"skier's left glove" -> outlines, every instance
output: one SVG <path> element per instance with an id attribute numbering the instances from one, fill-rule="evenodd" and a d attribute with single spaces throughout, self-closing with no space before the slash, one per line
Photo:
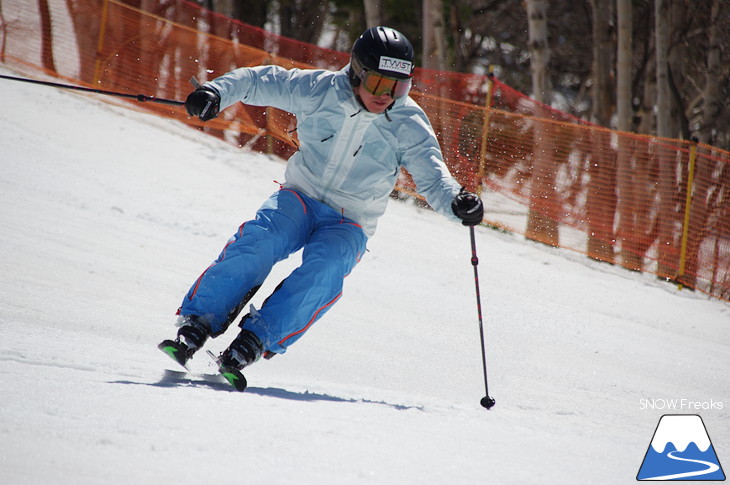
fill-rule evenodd
<path id="1" fill-rule="evenodd" d="M 484 214 L 484 209 L 483 204 L 478 195 L 469 192 L 462 188 L 459 194 L 454 199 L 452 202 L 452 210 L 457 217 L 461 220 L 463 225 L 468 226 L 476 226 L 482 222 Z"/>
<path id="2" fill-rule="evenodd" d="M 201 87 L 196 89 L 188 95 L 185 104 L 186 111 L 191 116 L 197 116 L 202 121 L 207 121 L 213 119 L 218 115 L 220 107 L 220 96 L 213 88 Z"/>

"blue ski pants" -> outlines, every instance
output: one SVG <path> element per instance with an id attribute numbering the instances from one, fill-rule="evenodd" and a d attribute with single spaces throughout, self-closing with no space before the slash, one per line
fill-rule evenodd
<path id="1" fill-rule="evenodd" d="M 360 226 L 328 206 L 291 189 L 281 189 L 270 197 L 257 212 L 254 219 L 244 223 L 226 245 L 216 261 L 209 266 L 193 285 L 185 297 L 179 313 L 183 315 L 196 315 L 209 324 L 213 335 L 223 332 L 236 316 L 248 299 L 264 281 L 275 264 L 303 247 L 302 264 L 289 275 L 266 300 L 260 310 L 252 309 L 250 318 L 246 319 L 243 327 L 254 332 L 269 352 L 282 353 L 327 312 L 342 295 L 343 281 L 360 259 L 366 250 L 367 237 Z"/>

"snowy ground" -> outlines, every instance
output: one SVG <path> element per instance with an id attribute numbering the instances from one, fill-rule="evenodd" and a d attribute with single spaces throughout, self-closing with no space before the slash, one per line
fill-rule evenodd
<path id="1" fill-rule="evenodd" d="M 471 484 L 633 484 L 660 416 L 669 413 L 701 414 L 726 474 L 730 471 L 730 306 L 626 271 L 484 228 L 477 230 L 491 393 L 498 403 L 490 412 L 478 406 L 484 394 L 468 230 L 430 212 L 392 201 L 363 261 L 347 280 L 343 299 L 287 354 L 248 368 L 249 392 L 233 393 L 201 354 L 186 376 L 155 348 L 159 340 L 174 336 L 174 313 L 189 285 L 214 258 L 232 233 L 282 181 L 285 164 L 260 155 L 247 154 L 171 122 L 57 89 L 2 81 L 0 131 L 0 428 L 0 484 L 306 483 Z M 253 302 L 257 305 L 296 264 L 295 256 L 280 267 Z M 236 335 L 233 329 L 209 345 L 218 352 Z M 657 409 L 665 399 L 681 399 L 676 409 Z"/>

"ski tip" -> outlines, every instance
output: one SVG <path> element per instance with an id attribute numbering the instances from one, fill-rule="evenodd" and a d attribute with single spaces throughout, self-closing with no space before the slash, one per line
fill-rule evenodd
<path id="1" fill-rule="evenodd" d="M 243 375 L 237 369 L 233 369 L 222 367 L 220 369 L 221 374 L 237 391 L 241 392 L 245 391 L 247 385 L 247 381 Z"/>
<path id="2" fill-rule="evenodd" d="M 160 350 L 167 355 L 173 360 L 187 370 L 189 370 L 186 364 L 187 360 L 186 350 L 179 342 L 172 340 L 165 340 L 156 346 Z"/>
<path id="3" fill-rule="evenodd" d="M 215 355 L 211 350 L 205 350 L 208 355 L 216 365 L 220 374 L 224 377 L 233 388 L 240 392 L 244 392 L 247 386 L 247 381 L 239 369 L 223 366 L 221 365 L 220 358 Z"/>

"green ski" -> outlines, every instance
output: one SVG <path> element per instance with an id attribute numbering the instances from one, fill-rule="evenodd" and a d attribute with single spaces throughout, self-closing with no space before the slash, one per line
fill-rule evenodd
<path id="1" fill-rule="evenodd" d="M 235 368 L 221 365 L 219 359 L 209 350 L 205 351 L 215 363 L 219 372 L 237 391 L 242 392 L 247 388 L 247 380 L 240 371 L 241 370 Z"/>
<path id="2" fill-rule="evenodd" d="M 165 340 L 158 345 L 158 349 L 159 349 L 188 371 L 190 370 L 187 366 L 188 355 L 187 348 L 182 344 L 175 340 Z"/>

